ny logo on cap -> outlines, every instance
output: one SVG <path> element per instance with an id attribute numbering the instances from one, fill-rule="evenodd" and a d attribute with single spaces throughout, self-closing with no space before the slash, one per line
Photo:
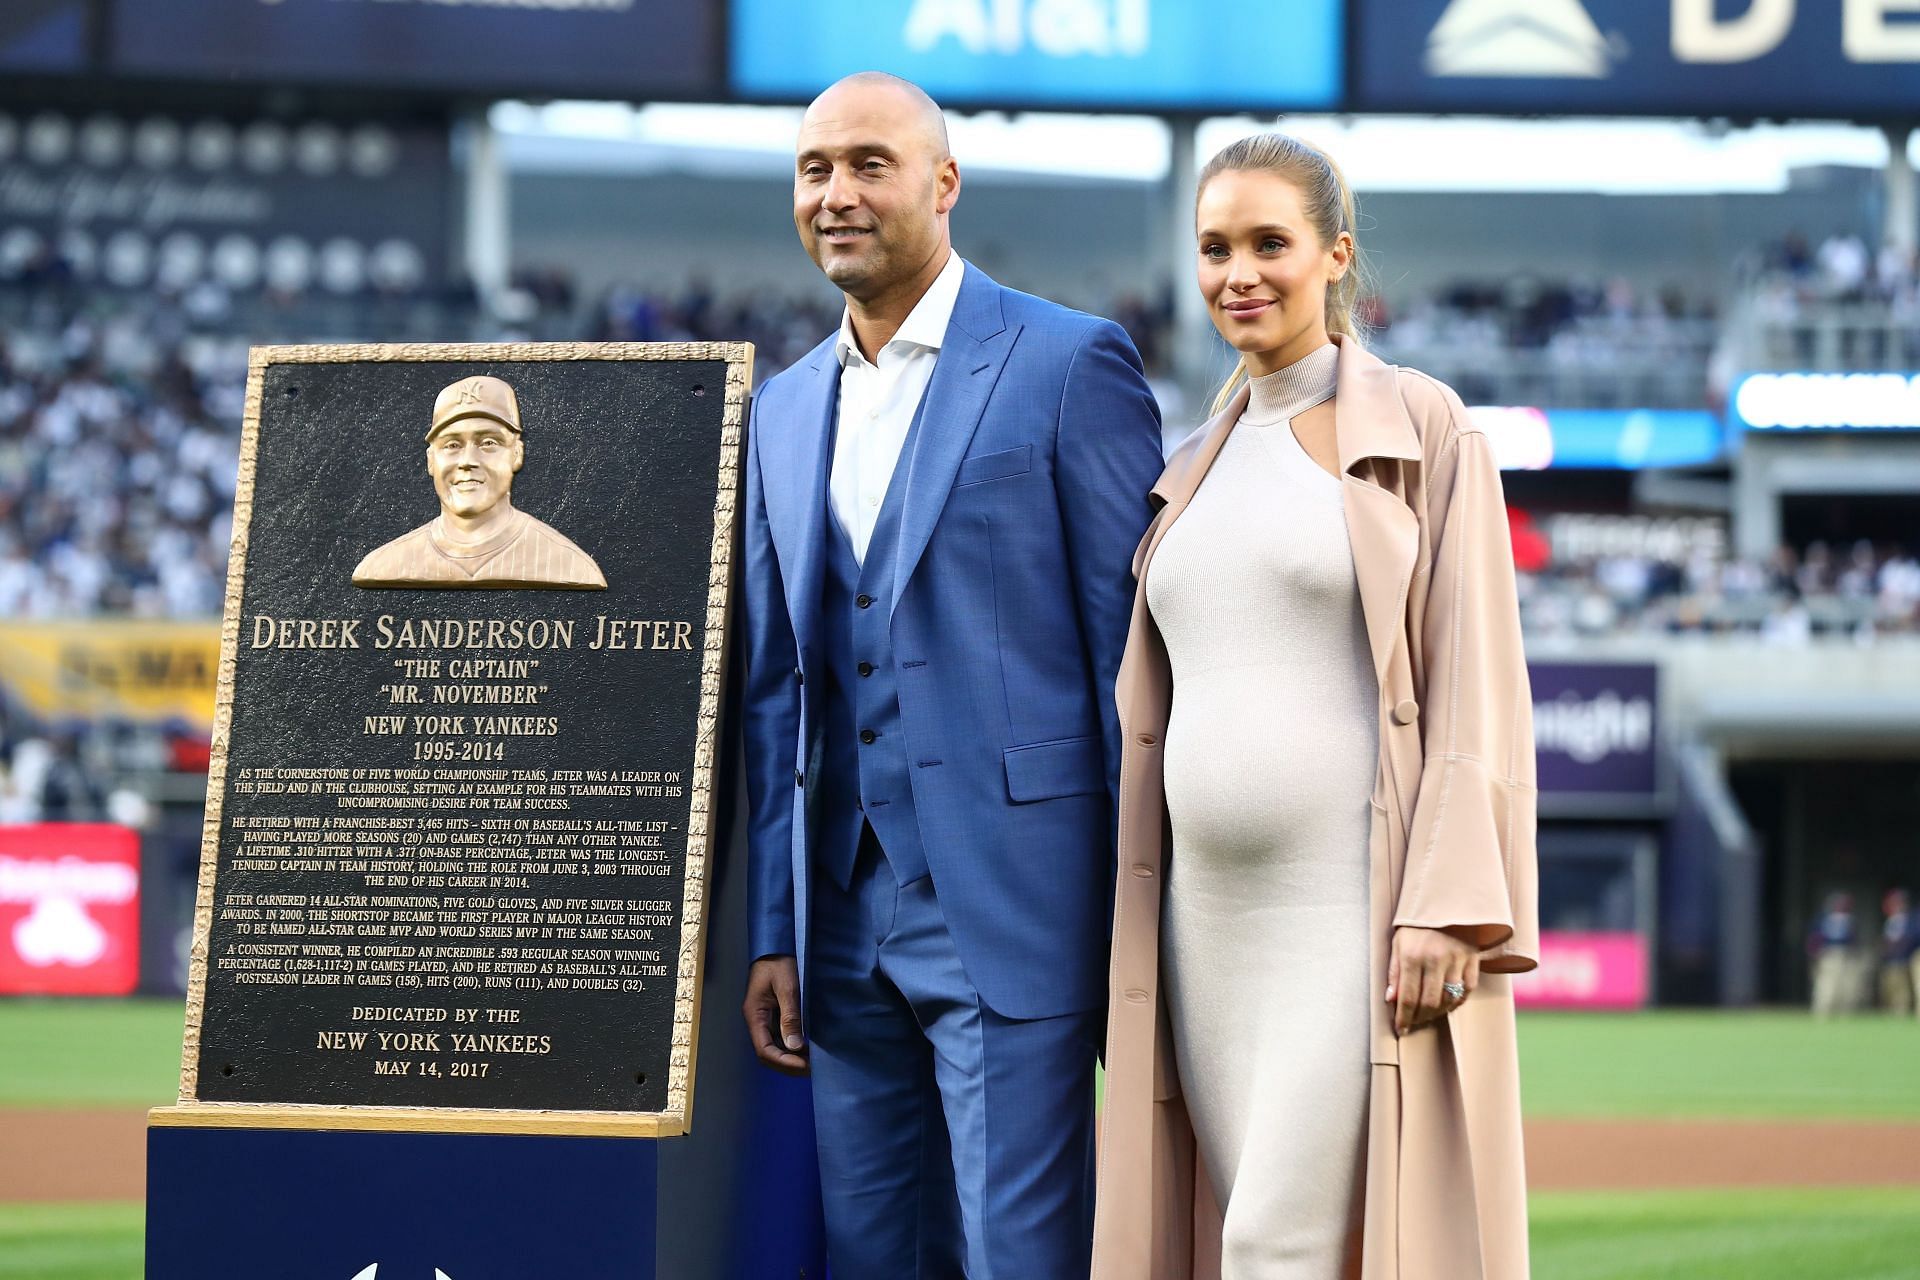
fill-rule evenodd
<path id="1" fill-rule="evenodd" d="M 461 405 L 478 404 L 482 402 L 481 386 L 479 378 L 472 378 L 463 384 L 454 402 Z"/>

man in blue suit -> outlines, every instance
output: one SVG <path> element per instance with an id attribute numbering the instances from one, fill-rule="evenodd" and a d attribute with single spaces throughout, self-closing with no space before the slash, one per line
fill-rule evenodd
<path id="1" fill-rule="evenodd" d="M 1132 605 L 1131 556 L 1149 520 L 1147 495 L 1161 468 L 1158 414 L 1133 346 L 1118 326 L 999 286 L 952 251 L 948 219 L 962 185 L 938 107 L 913 84 L 865 72 L 830 87 L 808 108 L 798 141 L 794 220 L 809 254 L 846 297 L 841 329 L 760 390 L 750 426 L 744 554 L 752 965 L 744 1011 L 760 1059 L 781 1070 L 811 1072 L 831 1265 L 837 1280 L 949 1277 L 1066 1280 L 1089 1270 L 1093 1075 L 1103 1029 L 1119 740 L 1113 690 Z"/>

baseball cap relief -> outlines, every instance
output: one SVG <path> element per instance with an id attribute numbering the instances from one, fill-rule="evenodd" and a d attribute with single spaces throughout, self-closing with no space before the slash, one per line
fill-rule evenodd
<path id="1" fill-rule="evenodd" d="M 517 435 L 521 434 L 521 422 L 515 394 L 511 386 L 500 379 L 485 375 L 477 375 L 454 382 L 440 392 L 434 404 L 431 427 L 426 437 L 430 442 L 440 430 L 457 421 L 472 417 L 486 417 L 502 423 Z"/>

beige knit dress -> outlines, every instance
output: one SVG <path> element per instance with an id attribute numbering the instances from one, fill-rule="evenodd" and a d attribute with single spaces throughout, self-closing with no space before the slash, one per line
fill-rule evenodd
<path id="1" fill-rule="evenodd" d="M 1337 354 L 1331 345 L 1253 383 L 1250 402 L 1193 499 L 1162 540 L 1148 571 L 1147 600 L 1169 655 L 1175 690 L 1163 761 L 1173 845 L 1164 901 L 1162 962 L 1181 1082 L 1207 1172 L 1224 1211 L 1223 1280 L 1336 1280 L 1356 1266 L 1368 1084 L 1368 803 L 1377 765 L 1376 696 L 1338 481 L 1305 454 L 1289 419 L 1333 395 Z"/>

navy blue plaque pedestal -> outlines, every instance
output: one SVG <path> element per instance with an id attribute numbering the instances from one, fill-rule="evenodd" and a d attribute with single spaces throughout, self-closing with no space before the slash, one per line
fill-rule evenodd
<path id="1" fill-rule="evenodd" d="M 260 1276 L 283 1280 L 820 1280 L 827 1275 L 806 1083 L 750 1068 L 740 1073 L 733 1123 L 715 1123 L 711 1140 L 261 1130 L 154 1126 L 148 1134 L 147 1280 L 200 1280 Z"/>
<path id="2" fill-rule="evenodd" d="M 147 1280 L 203 1280 L 207 1277 L 269 1276 L 300 1280 L 438 1280 L 512 1280 L 553 1277 L 655 1280 L 658 1144 L 650 1140 L 537 1136 L 356 1133 L 153 1127 L 148 1134 Z"/>

